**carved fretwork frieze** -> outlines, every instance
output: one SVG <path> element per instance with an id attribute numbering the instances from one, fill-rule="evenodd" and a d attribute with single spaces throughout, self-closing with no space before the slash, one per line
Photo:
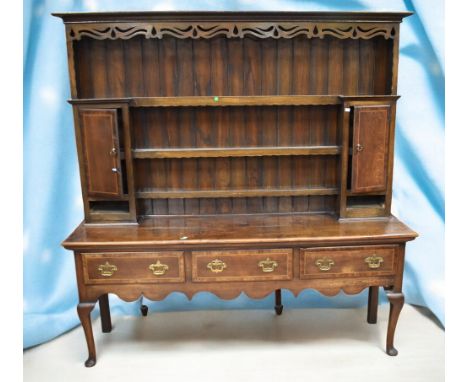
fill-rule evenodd
<path id="1" fill-rule="evenodd" d="M 195 39 L 208 39 L 217 36 L 223 36 L 229 38 L 242 38 L 248 36 L 260 38 L 272 38 L 276 39 L 285 38 L 289 39 L 298 36 L 305 36 L 309 38 L 322 38 L 329 36 L 341 39 L 368 39 L 378 36 L 382 36 L 386 39 L 393 39 L 397 33 L 397 24 L 367 23 L 311 23 L 307 22 L 263 23 L 202 23 L 198 24 L 188 23 L 154 23 L 101 23 L 71 24 L 66 28 L 69 40 L 79 40 L 84 37 L 100 40 L 130 39 L 136 36 L 143 36 L 148 39 L 153 38 L 161 39 L 165 36 L 170 36 L 182 39 L 190 38 Z"/>

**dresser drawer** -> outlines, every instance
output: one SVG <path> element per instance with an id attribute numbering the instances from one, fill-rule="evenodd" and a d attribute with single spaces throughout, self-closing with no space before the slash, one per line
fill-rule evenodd
<path id="1" fill-rule="evenodd" d="M 196 251 L 192 252 L 192 281 L 197 282 L 249 281 L 280 280 L 288 280 L 292 279 L 292 249 L 268 249 L 264 250 L 237 250 L 215 251 Z"/>
<path id="2" fill-rule="evenodd" d="M 183 251 L 169 251 L 165 252 L 131 252 L 109 253 L 86 253 L 82 254 L 85 284 L 101 284 L 106 283 L 110 284 L 127 283 L 177 283 L 186 281 L 185 280 Z"/>
<path id="3" fill-rule="evenodd" d="M 395 271 L 395 260 L 396 246 L 387 245 L 387 246 L 336 247 L 300 249 L 300 278 L 305 279 L 334 277 L 344 276 L 343 277 L 376 276 L 392 275 Z"/>

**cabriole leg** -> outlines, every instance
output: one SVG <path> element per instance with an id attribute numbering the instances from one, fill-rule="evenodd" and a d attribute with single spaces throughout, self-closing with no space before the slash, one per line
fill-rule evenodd
<path id="1" fill-rule="evenodd" d="M 398 353 L 394 346 L 394 336 L 397 323 L 400 313 L 404 304 L 404 295 L 400 292 L 386 291 L 390 304 L 390 310 L 388 326 L 387 334 L 386 349 L 387 354 L 391 356 L 396 356 Z"/>
<path id="2" fill-rule="evenodd" d="M 95 305 L 95 303 L 86 302 L 84 303 L 78 303 L 77 310 L 79 318 L 83 327 L 87 344 L 89 356 L 85 363 L 85 367 L 93 367 L 96 363 L 96 352 L 93 334 L 91 319 L 91 312 Z"/>
<path id="3" fill-rule="evenodd" d="M 282 300 L 281 289 L 277 289 L 276 291 L 275 289 L 275 311 L 277 315 L 281 315 L 283 310 Z"/>
<path id="4" fill-rule="evenodd" d="M 107 333 L 111 332 L 112 328 L 111 318 L 109 304 L 108 294 L 105 294 L 100 297 L 99 298 L 99 302 L 101 321 L 102 331 L 103 333 Z"/>
<path id="5" fill-rule="evenodd" d="M 378 302 L 379 300 L 379 287 L 377 286 L 371 286 L 370 288 L 369 286 L 368 303 L 367 322 L 370 324 L 375 324 L 377 321 Z"/>

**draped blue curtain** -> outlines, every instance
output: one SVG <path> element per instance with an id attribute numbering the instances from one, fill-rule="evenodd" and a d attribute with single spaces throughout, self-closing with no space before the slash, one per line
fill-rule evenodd
<path id="1" fill-rule="evenodd" d="M 421 234 L 417 240 L 408 244 L 407 251 L 404 290 L 408 303 L 426 306 L 444 323 L 444 59 L 443 2 L 434 0 L 378 0 L 317 1 L 243 0 L 232 1 L 174 0 L 133 2 L 122 0 L 26 0 L 24 6 L 24 273 L 24 347 L 30 347 L 49 340 L 76 326 L 79 322 L 75 309 L 78 299 L 72 253 L 61 248 L 60 243 L 83 219 L 82 204 L 71 108 L 66 101 L 70 96 L 67 69 L 64 28 L 61 20 L 50 16 L 50 12 L 79 11 L 143 10 L 326 10 L 416 11 L 415 15 L 406 19 L 401 28 L 401 45 L 398 93 L 403 96 L 398 103 L 397 120 L 393 213 Z M 208 293 L 197 294 L 190 303 L 183 294 L 174 293 L 162 302 L 145 302 L 155 311 L 202 309 L 272 308 L 273 296 L 255 301 L 243 295 L 232 301 L 223 301 Z M 350 307 L 363 306 L 367 301 L 364 293 L 354 296 L 339 295 L 333 298 L 326 298 L 308 289 L 295 298 L 286 290 L 284 298 L 285 307 Z M 139 314 L 138 303 L 124 303 L 115 296 L 111 296 L 111 308 L 113 314 Z"/>

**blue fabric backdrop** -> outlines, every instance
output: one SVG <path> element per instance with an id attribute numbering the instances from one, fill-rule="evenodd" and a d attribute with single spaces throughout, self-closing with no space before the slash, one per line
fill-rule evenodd
<path id="1" fill-rule="evenodd" d="M 78 300 L 72 254 L 61 248 L 60 243 L 83 218 L 77 159 L 74 138 L 71 107 L 65 102 L 70 96 L 67 69 L 64 29 L 61 20 L 50 16 L 55 11 L 162 10 L 373 10 L 416 11 L 415 15 L 405 20 L 401 30 L 401 48 L 398 92 L 402 97 L 398 104 L 393 213 L 421 234 L 420 238 L 408 245 L 404 285 L 407 302 L 429 307 L 440 320 L 444 322 L 444 60 L 443 1 L 430 0 L 351 0 L 335 1 L 265 0 L 247 1 L 173 0 L 132 2 L 124 0 L 25 0 L 24 12 L 24 348 L 47 341 L 76 326 L 78 322 L 75 306 Z M 204 309 L 272 308 L 273 295 L 257 302 L 242 295 L 233 301 L 223 301 L 208 293 L 197 294 L 190 303 L 184 295 L 174 293 L 162 302 L 147 302 L 153 311 Z M 366 294 L 326 298 L 313 291 L 303 291 L 297 299 L 285 291 L 285 308 L 363 306 L 366 302 Z M 115 296 L 111 296 L 112 314 L 138 314 L 138 303 L 124 303 Z"/>

